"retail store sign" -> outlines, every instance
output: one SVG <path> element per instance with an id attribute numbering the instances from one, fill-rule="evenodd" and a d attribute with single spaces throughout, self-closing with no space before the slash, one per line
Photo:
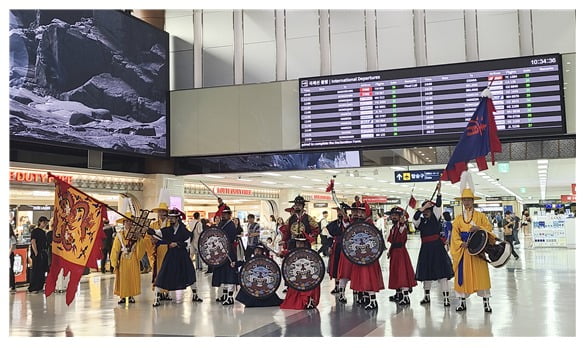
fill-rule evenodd
<path id="1" fill-rule="evenodd" d="M 386 196 L 362 196 L 362 201 L 366 203 L 387 203 L 388 201 Z"/>
<path id="2" fill-rule="evenodd" d="M 52 183 L 54 182 L 53 178 L 48 177 L 47 173 L 43 173 L 23 171 L 10 171 L 9 178 L 10 182 L 31 183 Z M 67 175 L 55 175 L 55 176 L 69 184 L 73 183 L 73 176 Z"/>
<path id="3" fill-rule="evenodd" d="M 515 201 L 516 199 L 516 197 L 514 196 L 499 196 L 495 197 L 486 197 L 485 200 L 488 201 Z"/>
<path id="4" fill-rule="evenodd" d="M 312 201 L 313 200 L 331 200 L 332 198 L 332 196 L 328 195 L 323 195 L 315 194 L 311 196 Z"/>
<path id="5" fill-rule="evenodd" d="M 313 207 L 316 208 L 326 208 L 328 207 L 328 203 L 313 203 Z"/>
<path id="6" fill-rule="evenodd" d="M 563 203 L 576 202 L 576 196 L 575 194 L 573 195 L 561 195 L 561 202 Z"/>
<path id="7" fill-rule="evenodd" d="M 253 194 L 253 190 L 249 189 L 230 188 L 226 187 L 214 187 L 214 192 L 217 194 L 222 195 L 220 194 L 231 195 L 252 196 Z"/>
<path id="8" fill-rule="evenodd" d="M 400 198 L 396 198 L 388 197 L 387 199 L 387 203 L 392 204 L 401 204 L 401 200 Z"/>

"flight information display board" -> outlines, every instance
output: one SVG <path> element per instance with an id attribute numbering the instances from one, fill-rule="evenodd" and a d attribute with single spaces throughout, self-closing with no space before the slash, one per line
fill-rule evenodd
<path id="1" fill-rule="evenodd" d="M 407 145 L 445 143 L 458 140 L 480 101 L 480 94 L 492 81 L 491 90 L 496 111 L 495 117 L 500 139 L 517 139 L 565 133 L 565 112 L 564 108 L 561 54 L 544 55 L 392 70 L 306 78 L 299 79 L 300 130 L 301 149 L 326 147 Z"/>

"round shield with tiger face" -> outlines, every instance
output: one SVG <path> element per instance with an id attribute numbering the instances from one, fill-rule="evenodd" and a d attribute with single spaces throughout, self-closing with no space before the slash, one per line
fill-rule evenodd
<path id="1" fill-rule="evenodd" d="M 240 282 L 242 289 L 255 298 L 263 299 L 275 293 L 280 285 L 281 281 L 281 270 L 276 262 L 266 257 L 254 257 L 247 261 L 242 267 L 240 273 Z"/>
<path id="2" fill-rule="evenodd" d="M 219 266 L 228 261 L 228 257 L 229 243 L 225 233 L 220 229 L 216 227 L 212 227 L 203 231 L 200 236 L 198 242 L 198 251 L 203 261 L 210 266 Z"/>
<path id="3" fill-rule="evenodd" d="M 291 288 L 301 291 L 307 291 L 315 288 L 320 285 L 325 273 L 325 265 L 320 255 L 314 250 L 307 248 L 299 248 L 290 252 L 284 259 L 282 265 L 282 272 L 286 285 Z"/>
<path id="4" fill-rule="evenodd" d="M 360 265 L 367 265 L 377 261 L 385 248 L 383 237 L 377 228 L 370 224 L 363 222 L 355 222 L 348 226 L 344 233 L 342 240 L 342 250 L 346 257 L 353 263 Z"/>

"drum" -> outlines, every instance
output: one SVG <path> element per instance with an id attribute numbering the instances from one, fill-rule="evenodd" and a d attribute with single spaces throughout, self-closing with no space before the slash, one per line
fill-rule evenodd
<path id="1" fill-rule="evenodd" d="M 306 291 L 311 290 L 319 286 L 324 277 L 325 271 L 325 265 L 320 255 L 314 250 L 307 248 L 298 248 L 290 252 L 284 259 L 282 265 L 282 272 L 286 285 L 291 288 L 301 291 Z"/>
<path id="2" fill-rule="evenodd" d="M 511 256 L 512 248 L 510 244 L 504 241 L 498 241 L 493 244 L 488 242 L 488 232 L 479 229 L 471 234 L 468 240 L 468 253 L 471 255 L 477 255 L 494 267 L 498 268 L 504 266 Z"/>
<path id="3" fill-rule="evenodd" d="M 220 229 L 216 227 L 212 227 L 203 231 L 200 236 L 198 242 L 198 251 L 203 261 L 210 266 L 220 266 L 227 262 L 229 258 L 228 253 L 229 247 L 229 243 L 225 233 Z"/>
<path id="4" fill-rule="evenodd" d="M 240 273 L 240 282 L 242 289 L 255 298 L 262 299 L 270 296 L 276 292 L 281 282 L 281 270 L 276 262 L 266 257 L 254 257 L 246 262 L 242 267 Z"/>
<path id="5" fill-rule="evenodd" d="M 379 230 L 373 225 L 363 222 L 355 222 L 348 226 L 343 235 L 342 242 L 342 250 L 346 257 L 353 263 L 360 265 L 367 265 L 372 263 L 378 261 L 385 247 L 383 238 Z"/>

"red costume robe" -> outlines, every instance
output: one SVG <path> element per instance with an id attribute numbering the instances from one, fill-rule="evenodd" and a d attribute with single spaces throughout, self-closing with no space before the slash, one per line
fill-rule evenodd
<path id="1" fill-rule="evenodd" d="M 387 241 L 391 243 L 390 250 L 390 263 L 389 280 L 388 289 L 399 289 L 405 287 L 411 288 L 417 285 L 415 274 L 410 258 L 405 245 L 407 240 L 408 228 L 406 224 L 398 222 L 392 227 Z"/>
<path id="2" fill-rule="evenodd" d="M 365 292 L 369 291 L 376 292 L 385 288 L 384 286 L 382 272 L 379 261 L 377 260 L 368 265 L 360 265 L 351 263 L 351 289 L 355 291 L 360 291 Z M 362 221 L 373 225 L 372 219 L 367 219 Z M 347 258 L 343 256 L 341 262 L 345 262 L 342 260 Z"/>

